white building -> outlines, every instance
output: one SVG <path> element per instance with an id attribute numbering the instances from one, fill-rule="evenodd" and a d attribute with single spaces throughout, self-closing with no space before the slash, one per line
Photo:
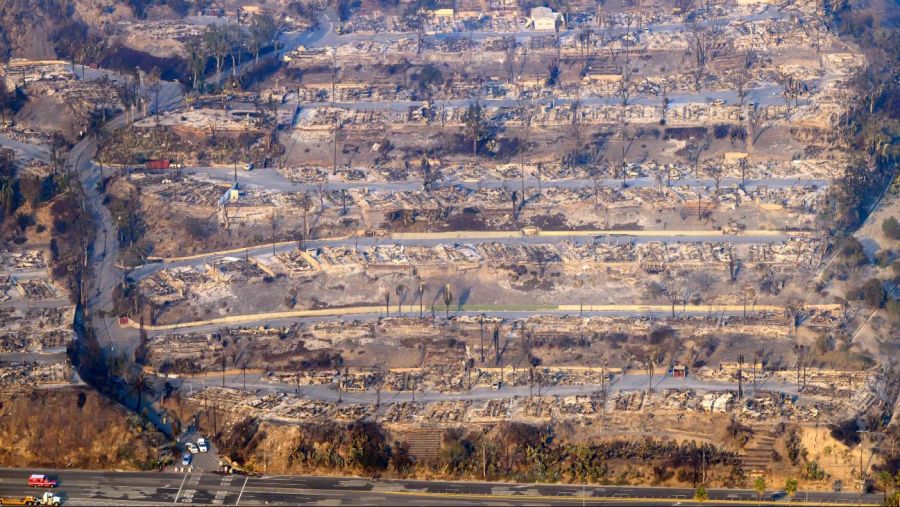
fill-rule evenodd
<path id="1" fill-rule="evenodd" d="M 529 22 L 535 30 L 546 30 L 555 31 L 558 23 L 563 22 L 560 14 L 547 7 L 535 7 L 531 9 Z"/>

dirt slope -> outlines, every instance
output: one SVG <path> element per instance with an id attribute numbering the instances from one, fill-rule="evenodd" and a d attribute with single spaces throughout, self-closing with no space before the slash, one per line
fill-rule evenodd
<path id="1" fill-rule="evenodd" d="M 149 431 L 134 417 L 88 388 L 66 388 L 53 390 L 35 390 L 13 393 L 0 393 L 0 465 L 20 467 L 65 467 L 103 469 L 134 469 L 147 468 L 156 457 L 156 450 L 151 444 L 157 433 Z"/>

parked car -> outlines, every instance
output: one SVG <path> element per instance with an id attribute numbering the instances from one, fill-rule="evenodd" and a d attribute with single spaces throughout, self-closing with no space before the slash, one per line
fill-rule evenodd
<path id="1" fill-rule="evenodd" d="M 199 452 L 199 451 L 198 447 L 194 444 L 190 442 L 185 443 L 185 447 L 191 454 L 195 454 Z"/>
<path id="2" fill-rule="evenodd" d="M 191 463 L 192 459 L 192 455 L 189 453 L 184 453 L 182 457 L 182 465 L 185 466 L 189 466 Z"/>
<path id="3" fill-rule="evenodd" d="M 207 441 L 203 437 L 199 438 L 197 442 L 197 446 L 200 452 L 208 452 L 209 449 Z"/>

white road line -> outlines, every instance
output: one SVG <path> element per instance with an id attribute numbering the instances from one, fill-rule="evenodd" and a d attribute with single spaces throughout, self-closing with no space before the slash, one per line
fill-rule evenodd
<path id="1" fill-rule="evenodd" d="M 239 494 L 239 496 L 236 501 L 235 505 L 239 505 L 240 501 L 248 480 L 250 476 L 246 476 L 245 479 L 244 483 Z"/>
<path id="2" fill-rule="evenodd" d="M 188 474 L 186 471 L 182 482 L 179 488 L 174 501 L 172 502 L 177 504 L 178 500 L 179 497 L 185 481 L 186 481 Z"/>

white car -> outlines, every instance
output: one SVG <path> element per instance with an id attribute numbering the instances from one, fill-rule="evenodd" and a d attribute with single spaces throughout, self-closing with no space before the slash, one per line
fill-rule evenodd
<path id="1" fill-rule="evenodd" d="M 197 448 L 198 446 L 200 452 L 208 452 L 209 449 L 207 441 L 203 438 L 199 438 L 197 442 Z"/>
<path id="2" fill-rule="evenodd" d="M 195 454 L 199 452 L 199 451 L 198 447 L 194 444 L 190 442 L 185 443 L 185 447 L 191 454 Z"/>

